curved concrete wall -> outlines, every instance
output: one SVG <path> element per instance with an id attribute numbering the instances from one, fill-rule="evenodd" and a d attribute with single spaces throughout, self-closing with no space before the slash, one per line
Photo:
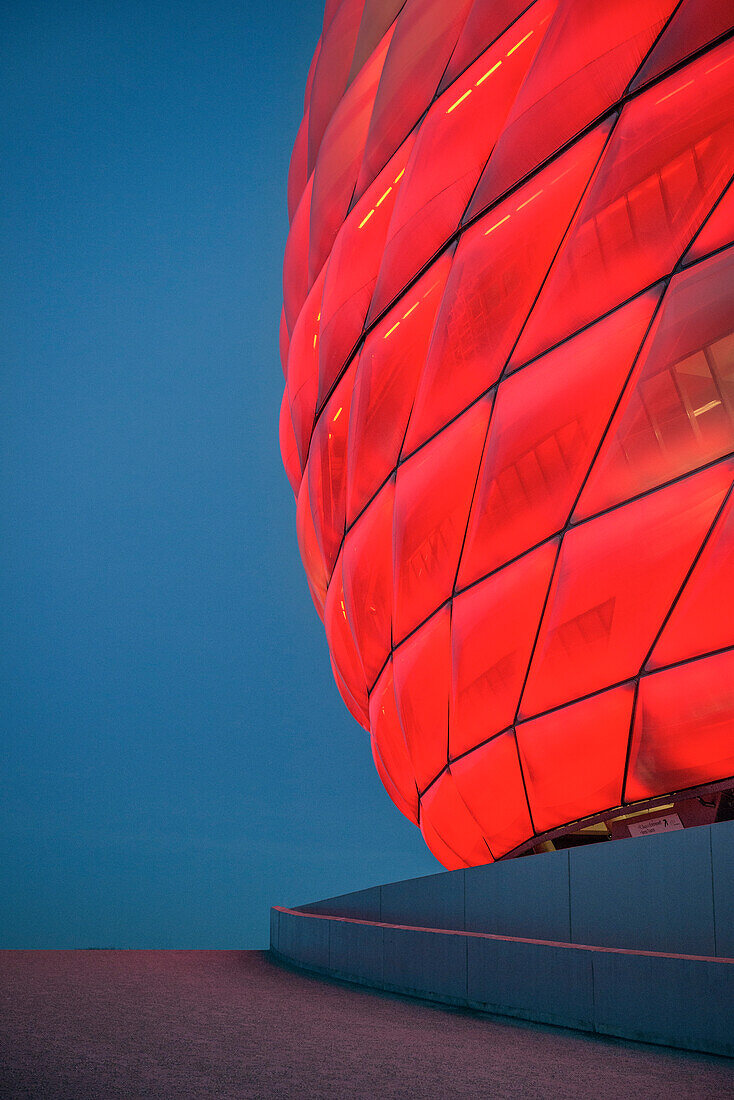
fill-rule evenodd
<path id="1" fill-rule="evenodd" d="M 300 966 L 351 981 L 510 1016 L 715 1053 L 734 1055 L 734 821 L 677 832 L 590 846 L 388 884 L 291 909 L 273 908 L 271 916 L 271 948 L 276 955 Z"/>

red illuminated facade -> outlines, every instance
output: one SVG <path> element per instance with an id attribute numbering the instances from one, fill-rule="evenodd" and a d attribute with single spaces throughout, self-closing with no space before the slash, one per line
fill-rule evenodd
<path id="1" fill-rule="evenodd" d="M 287 186 L 291 224 L 285 259 L 281 349 L 286 383 L 279 428 L 283 461 L 297 499 L 298 538 L 312 598 L 324 621 L 337 685 L 352 715 L 371 733 L 374 762 L 393 801 L 421 830 L 434 855 L 449 868 L 489 862 L 563 835 L 590 838 L 621 827 L 614 822 L 664 802 L 717 808 L 734 782 L 734 190 L 734 45 L 731 3 L 708 0 L 327 0 L 323 31 L 313 59 Z"/>

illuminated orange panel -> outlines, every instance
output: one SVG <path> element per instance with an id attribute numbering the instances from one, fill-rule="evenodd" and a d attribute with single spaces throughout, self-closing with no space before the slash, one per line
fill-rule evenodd
<path id="1" fill-rule="evenodd" d="M 732 787 L 734 604 L 734 190 L 734 44 L 731 5 L 709 0 L 326 0 L 322 35 L 312 61 L 287 184 L 291 226 L 284 261 L 280 354 L 286 377 L 279 432 L 284 466 L 297 497 L 296 531 L 312 598 L 325 623 L 334 677 L 350 714 L 370 731 L 375 766 L 393 802 L 420 827 L 431 851 L 448 867 L 468 866 L 531 850 L 540 834 L 569 832 L 622 803 L 639 807 L 701 785 Z"/>
<path id="2" fill-rule="evenodd" d="M 451 757 L 462 754 L 513 723 L 556 558 L 557 544 L 553 541 L 528 554 L 454 599 L 452 607 L 452 698 L 449 725 L 449 744 Z"/>
<path id="3" fill-rule="evenodd" d="M 571 530 L 565 537 L 521 705 L 521 713 L 525 718 L 637 675 L 729 487 L 734 467 L 730 461 L 708 469 Z"/>
<path id="4" fill-rule="evenodd" d="M 634 694 L 633 684 L 626 684 L 518 725 L 516 735 L 535 828 L 541 832 L 618 806 L 622 799 L 622 784 Z"/>
<path id="5" fill-rule="evenodd" d="M 645 677 L 640 682 L 625 798 L 630 802 L 672 791 L 681 790 L 711 781 L 734 776 L 734 650 L 724 652 Z"/>

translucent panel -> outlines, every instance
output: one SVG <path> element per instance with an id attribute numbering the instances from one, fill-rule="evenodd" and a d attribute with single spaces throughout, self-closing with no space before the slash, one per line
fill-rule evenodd
<path id="1" fill-rule="evenodd" d="M 450 5 L 443 0 L 407 0 L 395 24 L 395 31 L 376 98 L 357 186 L 357 195 L 361 195 L 382 169 L 428 106 L 437 88 L 470 6 L 471 0 L 454 0 Z"/>
<path id="2" fill-rule="evenodd" d="M 507 45 L 539 18 L 529 14 L 488 51 L 434 103 L 421 125 L 392 220 L 371 314 L 378 315 L 449 238 L 457 227 L 533 56 L 532 46 L 507 57 Z M 550 9 L 550 0 L 540 0 L 531 11 Z"/>
<path id="3" fill-rule="evenodd" d="M 352 210 L 338 234 L 330 257 L 324 290 L 319 357 L 319 404 L 324 399 L 360 336 L 370 303 L 383 251 L 388 226 L 396 197 L 401 187 L 403 171 L 414 140 L 410 137 L 398 151 L 387 167 Z"/>
<path id="4" fill-rule="evenodd" d="M 350 72 L 347 84 L 351 82 L 358 73 L 393 22 L 406 0 L 366 0 L 364 7 Z"/>
<path id="5" fill-rule="evenodd" d="M 311 177 L 306 186 L 291 224 L 285 248 L 283 275 L 283 290 L 285 315 L 288 331 L 292 334 L 299 314 L 308 294 L 309 286 L 308 256 L 311 200 L 313 188 L 313 177 Z"/>
<path id="6" fill-rule="evenodd" d="M 447 606 L 436 614 L 397 649 L 393 657 L 395 691 L 400 721 L 419 790 L 423 790 L 438 774 L 448 761 L 448 722 L 450 679 L 450 612 Z"/>
<path id="7" fill-rule="evenodd" d="M 721 464 L 574 528 L 565 536 L 520 710 L 525 718 L 637 675 L 731 482 L 732 464 Z"/>
<path id="8" fill-rule="evenodd" d="M 712 69 L 721 50 L 706 56 L 626 105 L 606 151 L 595 179 L 519 343 L 514 359 L 524 362 L 671 271 L 731 175 L 734 164 L 734 118 L 730 107 L 734 92 L 734 64 Z"/>
<path id="9" fill-rule="evenodd" d="M 622 800 L 622 787 L 634 695 L 633 685 L 627 684 L 516 726 L 516 734 L 533 820 L 537 831 L 542 832 L 592 815 L 619 805 Z"/>
<path id="10" fill-rule="evenodd" d="M 633 90 L 662 73 L 693 53 L 718 36 L 732 29 L 732 8 L 730 0 L 683 0 L 631 86 Z"/>
<path id="11" fill-rule="evenodd" d="M 328 577 L 317 539 L 311 511 L 307 479 L 303 479 L 298 495 L 296 525 L 298 544 L 311 595 L 318 614 L 323 620 Z"/>
<path id="12" fill-rule="evenodd" d="M 320 270 L 327 258 L 350 205 L 360 165 L 373 104 L 392 31 L 388 31 L 383 40 L 343 97 L 326 130 L 315 166 L 310 227 L 309 256 L 309 270 L 312 280 Z"/>
<path id="13" fill-rule="evenodd" d="M 322 414 L 315 429 L 306 469 L 313 517 L 318 540 L 327 569 L 331 569 L 336 558 L 345 530 L 345 500 L 348 426 L 351 395 L 355 370 L 354 366 L 347 371 Z"/>
<path id="14" fill-rule="evenodd" d="M 472 203 L 472 213 L 486 207 L 599 116 L 605 113 L 621 96 L 674 5 L 674 0 L 607 0 L 603 3 L 584 4 L 574 0 L 561 0 L 551 21 L 552 8 L 535 5 L 527 15 L 533 22 L 526 28 L 520 21 L 513 29 L 518 45 L 517 54 L 504 60 L 511 61 L 525 51 L 538 51 L 535 63 L 517 98 L 505 128 L 492 155 Z M 534 32 L 530 39 L 523 39 L 528 32 Z"/>
<path id="15" fill-rule="evenodd" d="M 413 769 L 407 750 L 398 715 L 394 691 L 393 666 L 390 661 L 371 693 L 369 703 L 369 716 L 373 739 L 386 771 L 405 805 L 403 812 L 417 823 L 418 817 L 418 796 Z"/>
<path id="16" fill-rule="evenodd" d="M 285 317 L 284 307 L 281 311 L 279 330 L 279 351 L 283 373 L 287 378 L 287 361 L 290 342 L 290 338 Z"/>
<path id="17" fill-rule="evenodd" d="M 414 824 L 418 824 L 417 795 L 415 813 L 412 809 L 410 804 L 403 797 L 391 777 L 380 754 L 375 737 L 371 736 L 371 747 L 373 760 L 381 781 L 391 799 L 398 809 Z"/>
<path id="18" fill-rule="evenodd" d="M 459 575 L 460 589 L 563 528 L 646 330 L 661 292 L 659 288 L 643 295 L 501 383 L 492 416 Z"/>
<path id="19" fill-rule="evenodd" d="M 407 296 L 392 309 L 366 340 L 357 369 L 350 424 L 347 515 L 351 523 L 397 464 L 415 394 L 417 383 L 424 364 L 436 314 L 449 270 L 452 253 L 448 253 L 432 266 Z"/>
<path id="20" fill-rule="evenodd" d="M 331 657 L 348 691 L 356 702 L 360 712 L 364 715 L 364 719 L 368 721 L 368 697 L 367 688 L 361 663 L 347 616 L 342 577 L 342 555 L 338 559 L 329 583 L 325 607 L 324 622 Z"/>
<path id="21" fill-rule="evenodd" d="M 307 183 L 308 110 L 307 109 L 298 130 L 290 162 L 287 191 L 287 204 L 289 221 L 292 221 L 294 217 Z"/>
<path id="22" fill-rule="evenodd" d="M 421 822 L 421 829 L 424 840 L 429 849 L 439 862 L 448 870 L 458 870 L 466 867 L 467 863 L 452 850 L 443 840 L 435 830 L 427 818 Z"/>
<path id="23" fill-rule="evenodd" d="M 283 396 L 280 413 L 279 428 L 279 439 L 281 455 L 285 470 L 294 493 L 297 498 L 301 481 L 302 471 L 290 414 L 290 409 L 287 392 Z"/>
<path id="24" fill-rule="evenodd" d="M 455 853 L 469 866 L 483 865 L 492 861 L 492 856 L 484 840 L 480 829 L 458 793 L 452 776 L 446 771 L 425 793 L 421 799 L 420 819 L 422 830 L 428 824 Z"/>
<path id="25" fill-rule="evenodd" d="M 393 591 L 392 574 L 392 545 L 393 511 L 395 490 L 394 481 L 390 481 L 384 488 L 346 536 L 343 554 L 344 581 L 347 612 L 360 653 L 367 683 L 371 686 L 391 651 L 391 616 Z"/>
<path id="26" fill-rule="evenodd" d="M 304 112 L 309 109 L 314 77 L 320 53 L 322 41 L 322 36 L 320 35 L 315 48 L 309 68 L 304 93 Z"/>
<path id="27" fill-rule="evenodd" d="M 451 758 L 471 750 L 494 734 L 513 724 L 556 557 L 557 543 L 552 541 L 527 555 L 454 599 L 452 609 L 452 691 L 449 724 L 449 746 Z"/>
<path id="28" fill-rule="evenodd" d="M 588 515 L 689 471 L 734 449 L 734 250 L 726 251 L 684 272 L 672 281 L 653 329 L 620 404 L 580 500 L 576 516 Z"/>
<path id="29" fill-rule="evenodd" d="M 322 295 L 325 271 L 323 271 L 317 280 L 297 320 L 290 343 L 287 370 L 287 388 L 293 426 L 302 467 L 305 465 L 315 418 L 318 379 L 318 348 Z"/>
<path id="30" fill-rule="evenodd" d="M 734 645 L 734 497 L 730 496 L 729 500 L 708 540 L 647 664 L 647 668 L 655 668 Z"/>
<path id="31" fill-rule="evenodd" d="M 481 829 L 494 858 L 498 859 L 533 836 L 533 829 L 528 810 L 513 731 L 508 731 L 451 764 L 450 770 L 458 791 L 464 802 L 471 807 L 473 815 Z"/>
<path id="32" fill-rule="evenodd" d="M 474 0 L 454 51 L 441 81 L 440 90 L 444 90 L 497 38 L 531 5 L 531 0 Z"/>
<path id="33" fill-rule="evenodd" d="M 451 595 L 469 514 L 491 403 L 485 400 L 477 404 L 398 469 L 394 529 L 394 566 L 395 592 L 393 624 L 395 642 L 401 640 Z"/>
<path id="34" fill-rule="evenodd" d="M 643 678 L 640 682 L 625 799 L 634 801 L 727 778 L 734 775 L 734 652 L 728 652 L 696 661 Z"/>
<path id="35" fill-rule="evenodd" d="M 734 185 L 730 184 L 726 191 L 720 199 L 691 245 L 685 257 L 686 263 L 690 263 L 716 250 L 731 244 L 734 240 Z"/>
<path id="36" fill-rule="evenodd" d="M 601 151 L 605 135 L 600 129 L 573 148 L 519 192 L 489 214 L 465 233 L 459 244 L 445 293 L 406 441 L 408 451 L 412 450 L 497 381 Z"/>
<path id="37" fill-rule="evenodd" d="M 332 656 L 330 662 L 334 678 L 341 697 L 351 715 L 361 727 L 367 730 L 369 729 L 367 715 L 363 708 L 349 690 L 344 679 L 341 674 Z"/>
<path id="38" fill-rule="evenodd" d="M 324 133 L 344 92 L 352 61 L 365 0 L 343 0 L 334 11 L 334 16 L 329 22 L 325 20 L 321 46 L 315 69 L 309 102 L 308 163 L 309 173 L 313 170 Z"/>

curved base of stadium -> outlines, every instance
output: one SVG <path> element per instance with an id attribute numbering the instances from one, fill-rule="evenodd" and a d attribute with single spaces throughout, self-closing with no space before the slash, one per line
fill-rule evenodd
<path id="1" fill-rule="evenodd" d="M 304 969 L 367 986 L 504 1016 L 703 1052 L 734 1056 L 734 821 L 546 853 L 379 886 L 291 909 L 271 909 L 271 950 L 274 955 Z"/>

